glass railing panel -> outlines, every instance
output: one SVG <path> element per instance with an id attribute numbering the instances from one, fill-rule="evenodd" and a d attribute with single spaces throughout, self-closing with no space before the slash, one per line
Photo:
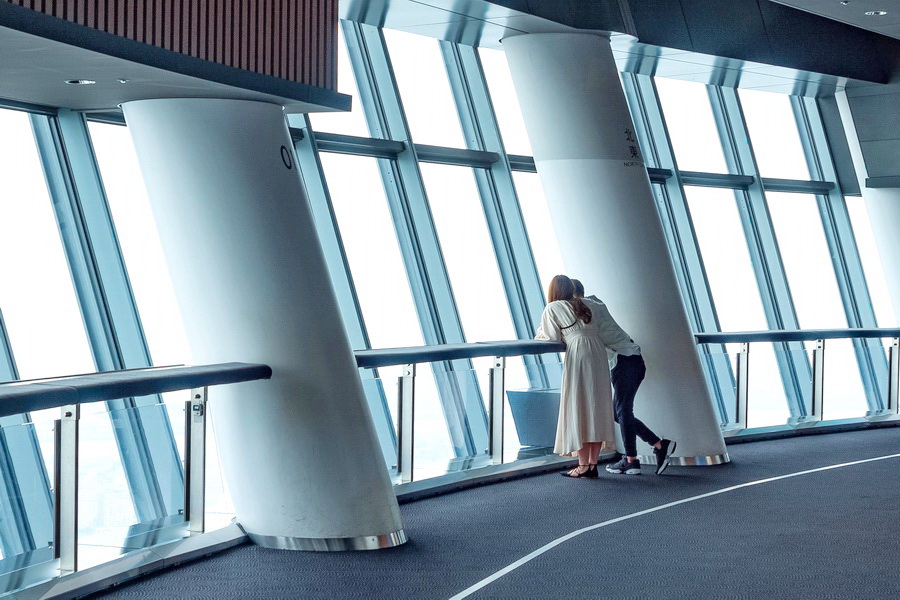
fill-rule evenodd
<path id="1" fill-rule="evenodd" d="M 509 461 L 553 454 L 559 406 L 559 388 L 561 379 L 562 365 L 557 355 L 546 355 L 545 360 L 552 356 L 553 360 L 547 363 L 534 365 L 523 365 L 521 375 L 508 377 L 506 386 L 507 410 L 505 426 L 507 444 L 504 453 L 504 460 Z M 515 432 L 515 436 L 510 434 L 511 427 Z"/>
<path id="2" fill-rule="evenodd" d="M 428 449 L 421 432 L 424 424 L 418 422 L 420 411 L 420 388 L 417 386 L 416 405 L 416 448 L 415 477 L 419 479 L 490 465 L 490 458 L 488 454 L 489 440 L 487 424 L 486 395 L 482 391 L 487 389 L 488 372 L 484 369 L 464 369 L 442 372 L 436 367 L 434 378 L 441 401 L 449 408 L 456 409 L 447 417 L 450 439 L 454 446 L 449 460 L 444 459 L 439 449 L 427 463 L 422 451 Z M 459 418 L 464 412 L 465 420 Z"/>
<path id="3" fill-rule="evenodd" d="M 216 429 L 216 412 L 214 395 L 213 400 L 207 404 L 209 417 L 207 421 L 206 448 L 205 522 L 205 531 L 209 532 L 226 527 L 235 520 L 236 514 L 227 485 L 219 457 Z"/>
<path id="4" fill-rule="evenodd" d="M 790 356 L 795 355 L 802 361 L 807 360 L 805 351 L 801 348 L 787 349 L 781 344 L 760 342 L 750 344 L 748 375 L 748 408 L 747 427 L 752 428 L 787 424 L 790 414 L 784 384 L 778 367 L 787 363 Z M 802 381 L 800 385 L 810 385 L 810 381 Z"/>
<path id="5" fill-rule="evenodd" d="M 741 344 L 702 344 L 697 348 L 702 368 L 710 385 L 712 397 L 720 403 L 723 410 L 719 410 L 720 423 L 727 429 L 736 426 L 739 420 L 737 397 L 737 360 Z"/>
<path id="6" fill-rule="evenodd" d="M 51 493 L 52 471 L 48 472 L 44 469 L 40 451 L 35 445 L 35 437 L 39 435 L 53 440 L 53 424 L 44 422 L 37 426 L 18 416 L 1 419 L 6 423 L 0 429 L 4 460 L 0 467 L 0 477 L 4 483 L 0 488 L 0 504 L 3 516 L 0 528 L 3 538 L 0 547 L 0 595 L 53 577 L 58 574 L 58 562 L 53 558 L 52 503 Z M 13 462 L 29 464 L 35 468 L 12 470 Z"/>
<path id="7" fill-rule="evenodd" d="M 417 364 L 414 382 L 415 403 L 413 480 L 439 476 L 446 473 L 451 462 L 456 456 L 435 379 L 440 376 L 433 374 L 432 364 Z M 381 385 L 390 412 L 395 434 L 399 441 L 399 379 L 403 373 L 404 365 L 394 365 L 378 368 L 379 378 L 370 380 Z M 392 476 L 397 476 L 396 466 L 391 472 Z M 396 465 L 397 460 L 394 456 L 392 464 Z M 395 477 L 394 482 L 399 484 L 399 480 Z"/>
<path id="8" fill-rule="evenodd" d="M 833 339 L 825 341 L 823 403 L 822 420 L 832 420 L 859 417 L 864 417 L 869 409 L 860 373 L 859 363 L 852 339 Z"/>
<path id="9" fill-rule="evenodd" d="M 82 405 L 79 442 L 78 553 L 79 569 L 86 568 L 107 562 L 127 552 L 182 538 L 187 535 L 182 503 L 167 510 L 143 507 L 144 513 L 156 513 L 142 519 L 138 516 L 139 508 L 135 506 L 123 466 L 126 461 L 144 462 L 141 456 L 135 456 L 136 451 L 130 449 L 120 450 L 112 424 L 139 423 L 144 419 L 152 422 L 165 407 L 160 404 L 107 411 L 105 402 Z M 146 481 L 131 482 L 136 488 L 154 479 L 158 484 L 159 496 L 170 497 L 174 490 L 183 497 L 183 475 L 181 465 L 144 465 Z M 183 430 L 184 422 L 183 418 L 173 423 L 173 430 Z"/>

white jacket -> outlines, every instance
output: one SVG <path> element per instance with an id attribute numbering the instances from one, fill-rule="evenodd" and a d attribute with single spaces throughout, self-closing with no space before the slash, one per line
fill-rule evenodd
<path id="1" fill-rule="evenodd" d="M 641 350 L 628 333 L 624 331 L 612 317 L 605 304 L 597 296 L 591 295 L 583 299 L 592 312 L 592 319 L 597 319 L 600 326 L 600 336 L 603 343 L 606 346 L 611 369 L 615 366 L 618 354 L 629 356 L 641 354 Z"/>

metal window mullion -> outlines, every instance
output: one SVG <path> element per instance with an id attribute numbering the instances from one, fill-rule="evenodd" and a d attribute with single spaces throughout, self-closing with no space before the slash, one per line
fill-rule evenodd
<path id="1" fill-rule="evenodd" d="M 78 113 L 61 110 L 57 118 L 32 116 L 32 123 L 70 271 L 95 363 L 99 371 L 150 366 L 151 362 L 103 189 L 84 118 Z M 183 470 L 168 416 L 157 395 L 139 399 L 130 399 L 107 402 L 113 427 L 136 512 L 142 522 L 176 513 L 183 508 L 183 488 L 174 482 L 183 480 Z"/>
<path id="2" fill-rule="evenodd" d="M 743 196 L 743 200 L 737 202 L 768 325 L 772 329 L 799 329 L 799 325 L 769 212 L 763 188 L 751 147 L 736 88 L 710 87 L 710 100 L 724 150 L 726 162 L 730 172 L 753 177 L 755 181 L 743 192 L 734 192 Z M 801 419 L 809 415 L 812 400 L 809 382 L 812 376 L 811 366 L 802 342 L 788 342 L 777 344 L 785 351 L 776 354 L 790 412 L 792 419 Z"/>
<path id="3" fill-rule="evenodd" d="M 403 142 L 406 148 L 393 161 L 379 160 L 381 175 L 426 344 L 463 343 L 465 339 L 425 192 L 414 147 L 411 139 L 382 33 L 378 28 L 368 25 L 343 21 L 345 37 L 372 136 Z M 443 392 L 439 394 L 452 444 L 458 457 L 475 455 L 484 452 L 488 444 L 487 415 L 480 397 L 463 396 L 450 369 L 467 371 L 475 384 L 470 361 L 462 360 L 449 363 L 433 363 L 432 367 L 439 384 L 446 381 Z M 478 385 L 469 385 L 470 389 L 477 390 Z"/>
<path id="4" fill-rule="evenodd" d="M 714 302 L 687 204 L 675 157 L 668 134 L 664 116 L 651 76 L 622 73 L 622 83 L 644 156 L 649 158 L 653 167 L 671 170 L 674 176 L 667 178 L 662 185 L 663 194 L 656 203 L 690 323 L 695 332 L 720 331 Z M 735 376 L 723 345 L 718 345 L 713 353 L 706 344 L 698 350 L 705 367 L 709 384 L 722 424 L 730 421 L 729 409 L 734 392 Z"/>
<path id="5" fill-rule="evenodd" d="M 313 215 L 314 223 L 336 296 L 343 323 L 352 347 L 356 349 L 367 349 L 371 346 L 336 218 L 331 201 L 327 183 L 319 156 L 315 133 L 307 115 L 296 117 L 304 133 L 303 138 L 294 143 L 307 197 Z M 393 421 L 382 382 L 374 369 L 359 369 L 364 388 L 375 386 L 375 394 L 365 394 L 379 439 L 386 464 L 390 469 L 396 461 L 397 449 L 397 438 Z"/>
<path id="6" fill-rule="evenodd" d="M 876 317 L 844 197 L 835 185 L 828 193 L 817 195 L 819 211 L 822 217 L 824 230 L 848 324 L 852 328 L 877 328 Z M 837 178 L 836 170 L 832 162 L 818 105 L 814 98 L 790 97 L 797 121 L 800 137 L 813 179 L 835 182 Z M 853 339 L 854 345 L 870 412 L 876 414 L 886 409 L 886 399 L 888 391 L 888 361 L 879 339 Z"/>
<path id="7" fill-rule="evenodd" d="M 474 171 L 507 300 L 517 337 L 523 339 L 533 338 L 545 304 L 543 291 L 524 220 L 520 208 L 513 178 L 480 60 L 475 47 L 440 41 L 441 48 L 467 146 L 471 149 L 497 153 L 501 158 L 487 169 Z M 544 368 L 527 369 L 531 386 L 545 388 L 551 384 Z M 558 356 L 533 355 L 522 358 L 526 366 L 536 366 L 558 362 Z"/>

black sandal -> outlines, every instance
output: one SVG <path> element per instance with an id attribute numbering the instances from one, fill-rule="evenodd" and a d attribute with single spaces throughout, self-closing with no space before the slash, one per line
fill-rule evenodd
<path id="1" fill-rule="evenodd" d="M 562 472 L 561 471 L 560 475 L 567 478 L 598 478 L 598 471 L 595 464 L 582 465 L 580 464 L 577 466 L 581 467 L 584 466 L 588 467 L 587 470 L 582 472 L 575 475 L 570 475 L 571 470 Z"/>

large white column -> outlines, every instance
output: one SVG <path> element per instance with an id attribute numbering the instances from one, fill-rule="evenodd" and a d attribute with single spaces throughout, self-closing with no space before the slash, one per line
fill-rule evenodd
<path id="1" fill-rule="evenodd" d="M 397 503 L 384 463 L 310 213 L 281 106 L 259 102 L 209 99 L 166 99 L 129 102 L 122 107 L 133 138 L 195 362 L 202 363 L 238 361 L 270 364 L 273 370 L 272 380 L 212 388 L 209 403 L 222 465 L 240 524 L 258 545 L 295 549 L 356 549 L 386 547 L 405 542 Z"/>
<path id="2" fill-rule="evenodd" d="M 860 189 L 865 202 L 882 266 L 895 317 L 900 320 L 900 235 L 896 232 L 900 231 L 900 188 L 869 188 L 865 186 L 867 171 L 851 109 L 845 92 L 838 92 L 835 96 L 848 142 Z M 898 323 L 880 324 L 885 327 L 895 327 Z"/>
<path id="3" fill-rule="evenodd" d="M 711 464 L 727 461 L 727 454 L 684 308 L 645 167 L 638 151 L 634 129 L 608 38 L 594 33 L 559 34 L 528 34 L 502 40 L 567 272 L 583 282 L 588 293 L 595 293 L 606 302 L 612 314 L 641 347 L 648 369 L 647 377 L 637 395 L 635 412 L 655 433 L 678 441 L 676 464 Z M 649 454 L 649 448 L 641 444 L 639 454 Z"/>

